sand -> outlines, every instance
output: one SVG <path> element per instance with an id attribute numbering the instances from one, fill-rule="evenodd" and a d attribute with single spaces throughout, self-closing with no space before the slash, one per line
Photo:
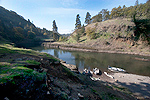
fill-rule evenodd
<path id="1" fill-rule="evenodd" d="M 136 98 L 137 96 L 137 99 L 150 99 L 150 77 L 146 76 L 137 75 L 133 74 L 123 73 L 110 73 L 110 75 L 111 75 L 115 78 L 113 79 L 107 79 L 107 82 L 109 82 L 118 86 L 122 86 L 127 87 L 130 91 L 131 89 L 131 91 Z"/>

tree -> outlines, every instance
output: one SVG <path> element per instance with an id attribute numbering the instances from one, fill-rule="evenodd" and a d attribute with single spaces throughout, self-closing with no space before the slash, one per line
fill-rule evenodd
<path id="1" fill-rule="evenodd" d="M 57 33 L 58 28 L 54 19 L 53 24 L 53 32 L 56 33 Z"/>
<path id="2" fill-rule="evenodd" d="M 147 19 L 150 19 L 150 0 L 148 0 L 146 3 L 145 9 L 143 11 L 145 12 Z"/>
<path id="3" fill-rule="evenodd" d="M 103 21 L 108 20 L 110 15 L 109 16 L 109 12 L 108 9 L 103 9 L 98 13 L 101 14 L 102 14 L 102 19 Z"/>
<path id="4" fill-rule="evenodd" d="M 54 41 L 58 41 L 59 40 L 59 36 L 58 33 L 53 32 L 53 39 Z"/>
<path id="5" fill-rule="evenodd" d="M 140 1 L 136 0 L 135 5 L 136 6 L 138 6 L 139 2 Z"/>
<path id="6" fill-rule="evenodd" d="M 110 17 L 112 18 L 116 18 L 119 17 L 124 16 L 125 6 L 124 4 L 123 8 L 124 6 L 124 12 L 123 10 L 120 5 L 117 9 L 116 7 L 112 9 Z"/>
<path id="7" fill-rule="evenodd" d="M 82 27 L 81 28 L 81 32 L 80 30 L 81 34 L 84 34 L 85 30 L 85 28 L 84 23 Z"/>
<path id="8" fill-rule="evenodd" d="M 150 20 L 148 19 L 136 19 L 136 15 L 135 13 L 133 17 L 133 21 L 135 24 L 135 31 L 134 29 L 135 40 L 139 40 L 139 39 L 144 41 L 147 40 L 150 45 L 150 35 L 149 37 L 150 29 Z"/>
<path id="9" fill-rule="evenodd" d="M 30 39 L 34 39 L 36 36 L 34 32 L 30 31 L 27 32 L 28 36 L 26 36 Z"/>
<path id="10" fill-rule="evenodd" d="M 75 37 L 75 39 L 78 43 L 80 39 L 80 34 L 77 30 L 77 33 Z"/>
<path id="11" fill-rule="evenodd" d="M 28 22 L 30 22 L 30 19 L 28 19 Z"/>
<path id="12" fill-rule="evenodd" d="M 86 15 L 85 22 L 86 24 L 90 24 L 91 22 L 91 16 L 89 12 L 88 11 Z"/>
<path id="13" fill-rule="evenodd" d="M 117 9 L 117 17 L 121 17 L 122 15 L 122 9 L 120 5 Z"/>
<path id="14" fill-rule="evenodd" d="M 110 18 L 112 18 L 112 19 L 117 17 L 116 11 L 117 13 L 117 8 L 116 7 L 111 10 Z"/>
<path id="15" fill-rule="evenodd" d="M 123 5 L 122 12 L 122 16 L 125 17 L 126 17 L 125 13 L 126 11 L 126 7 L 127 6 Z"/>
<path id="16" fill-rule="evenodd" d="M 98 15 L 92 17 L 92 23 L 98 22 L 102 22 L 102 14 L 98 14 Z"/>
<path id="17" fill-rule="evenodd" d="M 79 14 L 77 14 L 76 19 L 75 29 L 77 29 L 81 28 L 81 23 Z"/>
<path id="18" fill-rule="evenodd" d="M 57 35 L 58 32 L 57 31 L 58 28 L 57 27 L 55 20 L 53 22 L 53 40 L 56 41 L 58 40 Z"/>

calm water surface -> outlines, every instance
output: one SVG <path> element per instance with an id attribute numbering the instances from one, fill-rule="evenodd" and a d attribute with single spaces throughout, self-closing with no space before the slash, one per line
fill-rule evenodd
<path id="1" fill-rule="evenodd" d="M 38 49 L 36 47 L 36 50 L 39 50 L 41 52 L 45 52 L 57 57 L 65 61 L 69 64 L 73 64 L 77 66 L 80 72 L 82 72 L 84 68 L 92 69 L 96 67 L 103 71 L 107 71 L 107 69 L 108 65 L 113 66 L 114 66 L 125 69 L 127 72 L 140 75 L 150 76 L 150 61 L 143 61 L 135 59 L 136 57 L 141 58 L 150 59 L 150 57 L 141 56 L 135 55 L 117 54 L 103 53 L 99 53 L 85 52 L 73 51 L 69 51 L 57 49 L 50 49 L 52 48 L 46 49 L 42 48 Z"/>

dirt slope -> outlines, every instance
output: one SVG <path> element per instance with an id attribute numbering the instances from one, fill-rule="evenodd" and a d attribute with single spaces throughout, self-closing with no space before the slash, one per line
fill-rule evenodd
<path id="1" fill-rule="evenodd" d="M 128 18 L 123 19 L 119 18 L 117 19 L 113 19 L 102 22 L 93 23 L 86 26 L 85 28 L 85 32 L 81 34 L 80 32 L 80 37 L 78 43 L 75 39 L 76 36 L 78 31 L 77 30 L 73 32 L 66 42 L 63 42 L 63 44 L 70 45 L 72 45 L 77 48 L 95 49 L 100 52 L 103 51 L 119 53 L 134 54 L 139 54 L 141 55 L 150 56 L 150 45 L 148 45 L 146 41 L 140 41 L 142 40 L 134 41 L 134 28 L 135 26 L 131 19 L 126 19 Z M 90 34 L 94 34 L 96 38 L 94 39 L 89 39 L 91 38 L 87 35 Z"/>

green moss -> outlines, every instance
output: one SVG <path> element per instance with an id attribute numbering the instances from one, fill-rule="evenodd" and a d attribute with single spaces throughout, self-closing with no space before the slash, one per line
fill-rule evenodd
<path id="1" fill-rule="evenodd" d="M 45 53 L 43 53 L 44 55 L 42 56 L 46 55 L 47 58 L 48 56 L 48 58 L 53 60 L 54 61 L 60 61 L 49 54 Z"/>
<path id="2" fill-rule="evenodd" d="M 95 90 L 91 88 L 91 91 L 94 93 L 98 94 L 99 93 Z"/>
<path id="3" fill-rule="evenodd" d="M 24 61 L 18 63 L 12 64 L 8 62 L 11 62 L 11 59 L 8 59 L 8 60 L 4 62 L 0 62 L 0 84 L 6 83 L 6 82 L 10 81 L 14 84 L 15 84 L 14 81 L 13 82 L 15 76 L 18 76 L 23 78 L 24 80 L 26 76 L 31 77 L 36 81 L 36 80 L 40 80 L 39 81 L 44 79 L 46 75 L 46 73 L 45 72 L 41 73 L 38 72 L 26 67 L 22 67 L 25 65 L 23 64 L 24 62 L 27 63 L 37 65 L 38 65 L 41 63 L 34 60 L 30 60 Z M 39 56 L 44 56 L 44 54 L 40 53 L 37 52 L 30 49 L 17 48 L 9 44 L 0 44 L 0 55 L 3 55 L 1 56 L 13 53 L 22 54 L 34 55 Z"/>
<path id="4" fill-rule="evenodd" d="M 13 78 L 16 76 L 22 76 L 23 78 L 27 76 L 33 77 L 35 80 L 40 80 L 44 79 L 44 78 L 46 74 L 45 72 L 41 73 L 39 73 L 29 68 L 21 66 L 13 67 L 13 64 L 12 66 L 6 65 L 0 65 L 1 70 L 0 71 L 0 82 L 1 84 L 5 83 L 9 80 L 13 82 Z"/>
<path id="5" fill-rule="evenodd" d="M 31 64 L 36 65 L 42 64 L 41 63 L 34 60 L 28 60 L 24 62 Z"/>
<path id="6" fill-rule="evenodd" d="M 63 69 L 64 69 L 68 76 L 75 76 L 74 73 L 69 70 L 69 69 L 62 65 Z"/>
<path id="7" fill-rule="evenodd" d="M 14 53 L 16 52 L 8 48 L 1 46 L 0 47 L 0 54 L 13 53 Z"/>

